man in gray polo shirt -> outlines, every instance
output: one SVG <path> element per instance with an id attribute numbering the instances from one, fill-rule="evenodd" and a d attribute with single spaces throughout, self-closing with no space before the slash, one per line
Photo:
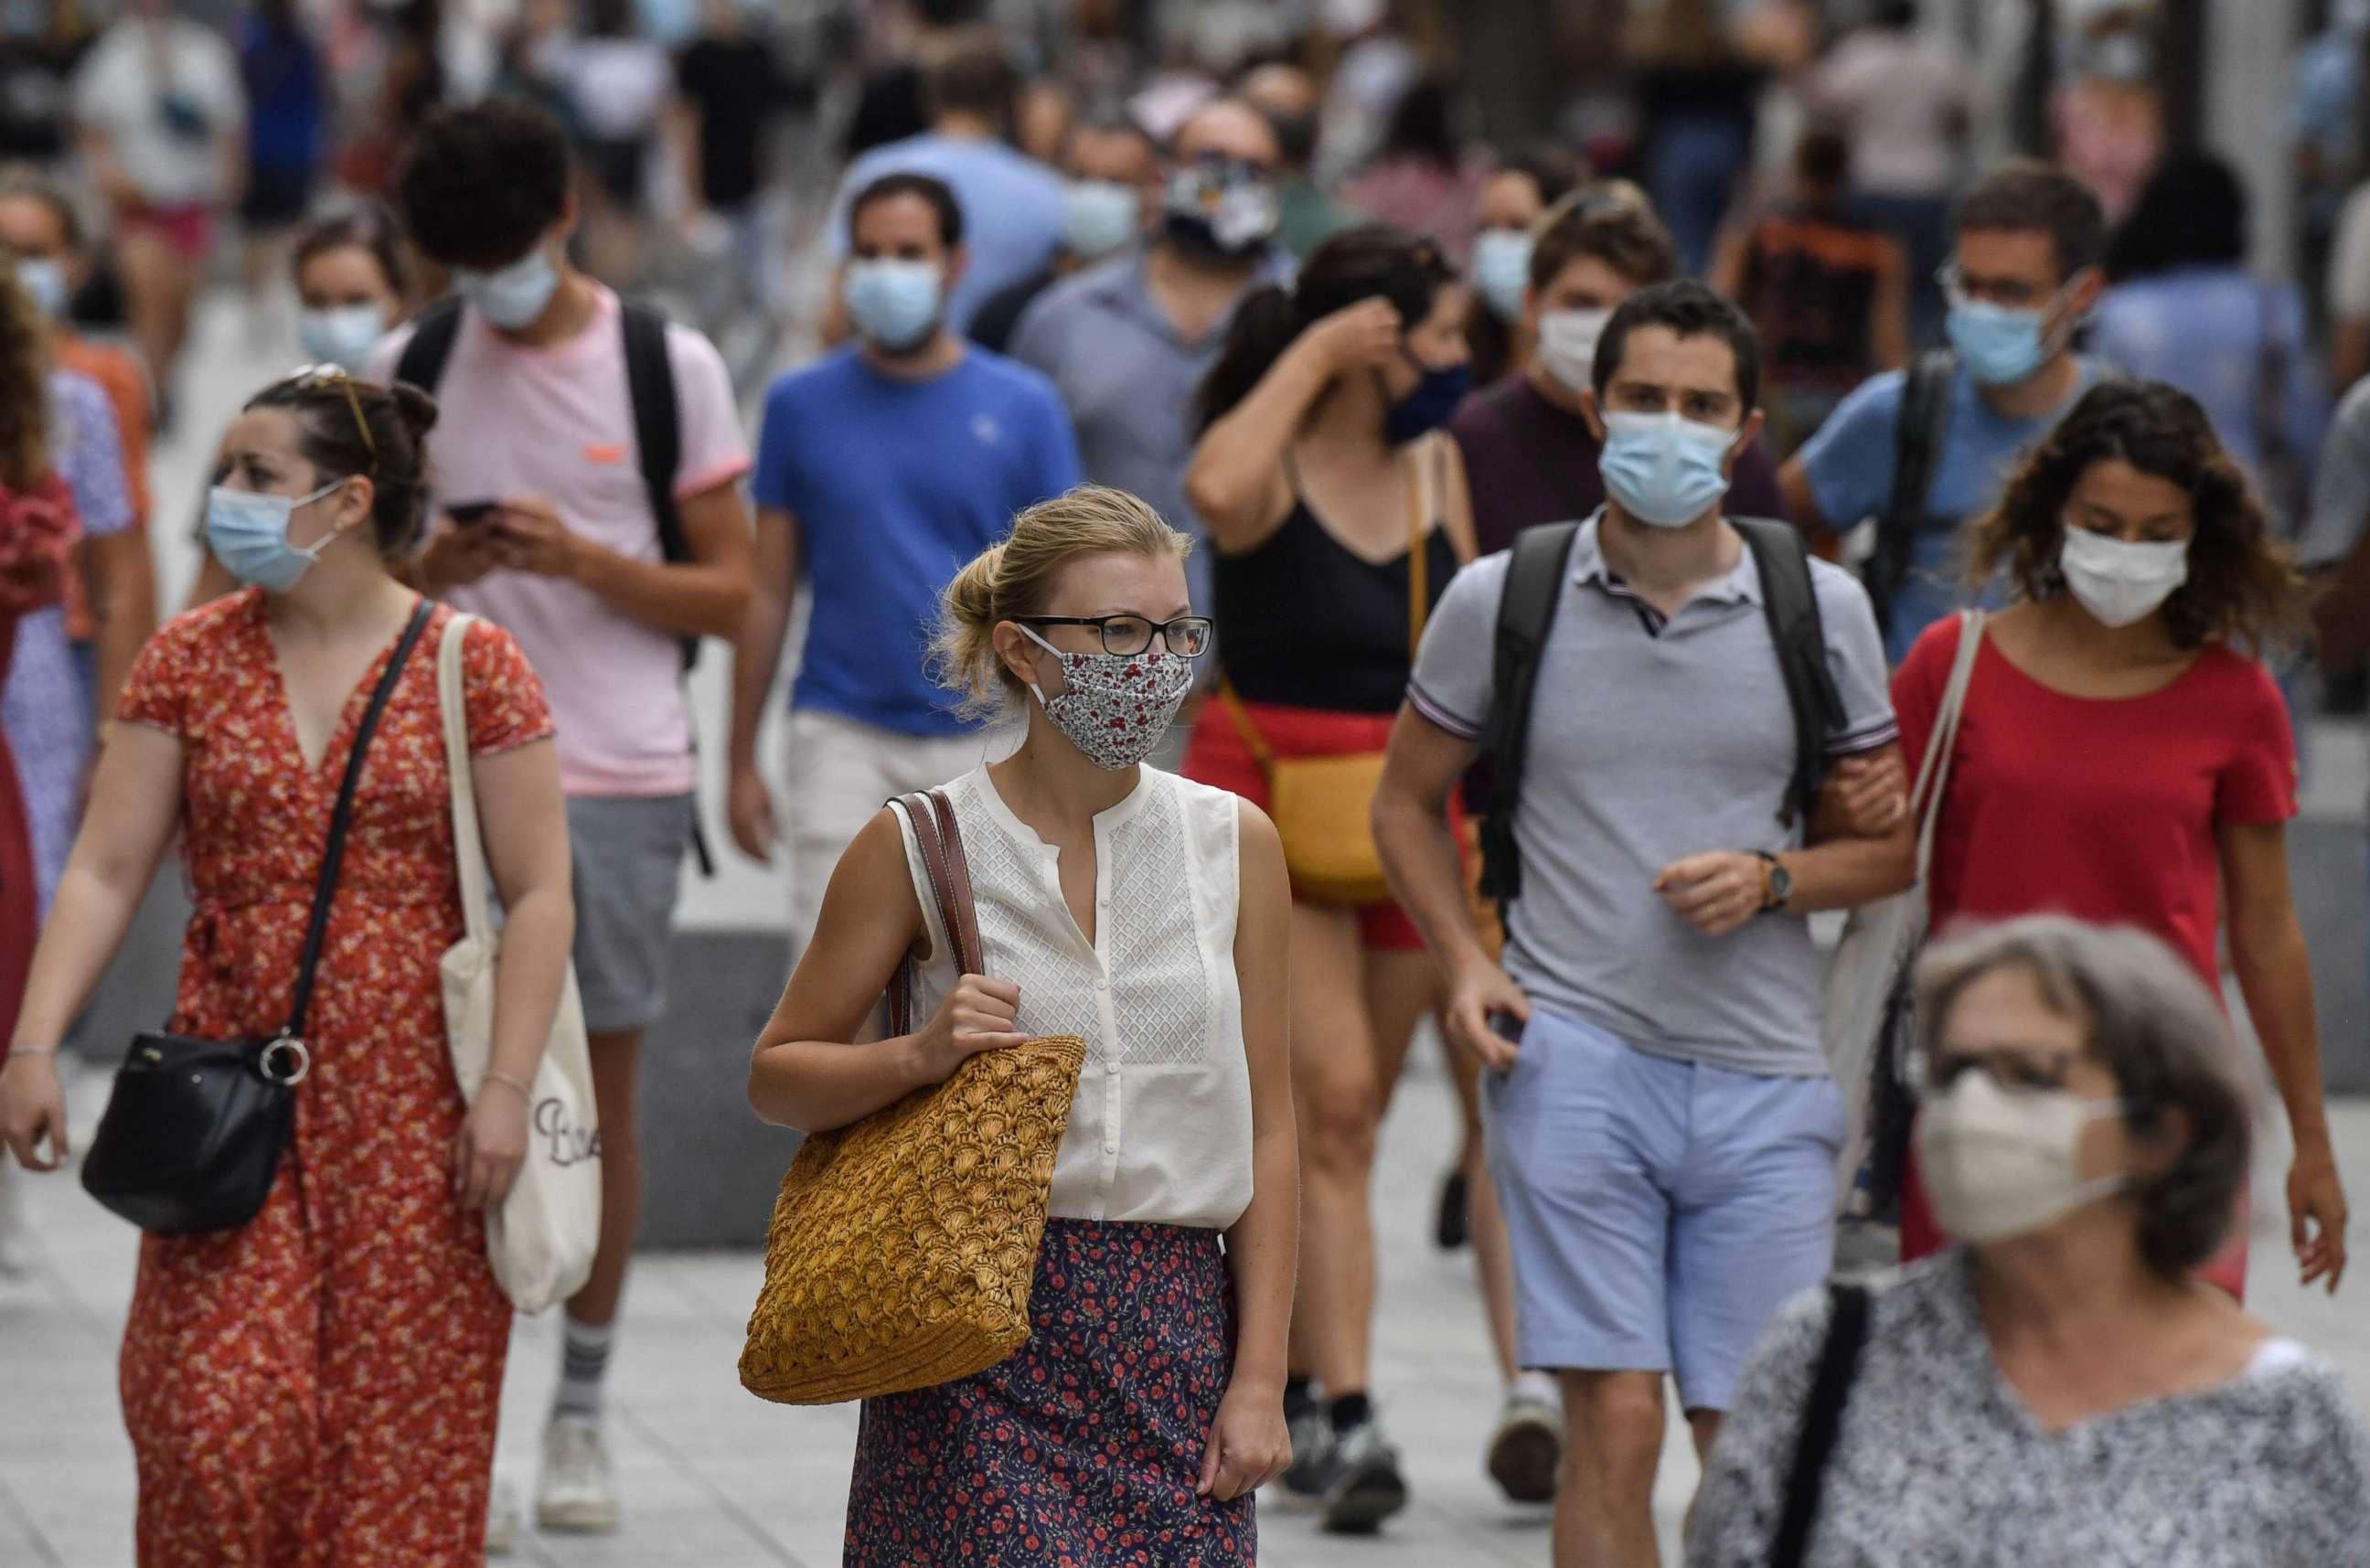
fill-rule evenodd
<path id="1" fill-rule="evenodd" d="M 1759 432 L 1757 349 L 1745 318 L 1699 284 L 1682 281 L 1635 294 L 1605 327 L 1583 413 L 1601 441 L 1608 503 L 1577 533 L 1538 676 L 1515 831 L 1523 894 L 1510 907 L 1503 969 L 1478 944 L 1444 811 L 1492 714 L 1494 633 L 1511 555 L 1489 556 L 1458 575 L 1432 616 L 1392 743 L 1375 825 L 1393 885 L 1449 976 L 1448 1034 L 1487 1064 L 1488 1156 L 1513 1241 L 1521 1363 L 1559 1374 L 1570 1434 L 1557 1503 L 1555 1561 L 1560 1567 L 1655 1564 L 1651 1493 L 1664 1426 L 1662 1378 L 1674 1373 L 1700 1451 L 1708 1448 L 1755 1338 L 1785 1298 L 1822 1280 L 1831 1261 L 1835 1159 L 1845 1115 L 1821 1048 L 1818 960 L 1803 916 L 1882 897 L 1909 882 L 1912 862 L 1883 651 L 1863 589 L 1844 571 L 1811 562 L 1829 668 L 1845 716 L 1825 741 L 1830 755 L 1858 759 L 1831 778 L 1808 828 L 1787 807 L 1798 742 L 1754 557 L 1720 507 L 1738 455 Z"/>

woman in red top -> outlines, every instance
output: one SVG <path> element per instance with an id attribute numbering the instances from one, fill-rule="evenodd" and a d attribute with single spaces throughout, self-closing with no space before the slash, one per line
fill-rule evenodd
<path id="1" fill-rule="evenodd" d="M 2288 881 L 2284 824 L 2296 811 L 2296 755 L 2287 713 L 2273 679 L 2251 653 L 2297 633 L 2303 623 L 2302 584 L 2268 533 L 2264 513 L 2193 398 L 2163 382 L 2125 382 L 2094 387 L 2031 456 L 1971 538 L 1971 570 L 1982 581 L 2005 572 L 2019 602 L 1985 625 L 1940 808 L 1927 891 L 1934 928 L 2049 910 L 2146 929 L 2173 945 L 2218 994 L 2217 929 L 2226 914 L 2234 969 L 2295 1132 L 2295 1158 L 2288 1183 L 2293 1240 L 2306 1283 L 2342 1275 L 2346 1208 L 2325 1121 L 2311 975 Z M 1962 629 L 1955 617 L 1928 628 L 1896 674 L 1893 690 L 1909 767 L 1917 767 L 1942 701 Z M 1915 1259 L 1944 1244 L 1912 1169 L 1904 1204 L 1903 1254 Z M 2238 1295 L 2245 1283 L 2243 1230 L 2203 1275 Z"/>

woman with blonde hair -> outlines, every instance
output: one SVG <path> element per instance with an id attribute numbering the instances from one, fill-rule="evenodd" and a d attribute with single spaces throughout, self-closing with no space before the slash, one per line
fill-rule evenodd
<path id="1" fill-rule="evenodd" d="M 946 786 L 968 865 L 985 974 L 958 974 L 911 823 L 892 805 L 866 825 L 837 865 L 815 934 L 754 1052 L 749 1099 L 762 1119 L 815 1133 L 843 1127 L 951 1074 L 970 1056 L 1047 1035 L 1082 1036 L 1088 1051 L 1056 1160 L 1030 1301 L 1031 1338 L 1006 1362 L 957 1383 L 866 1401 L 856 1452 L 845 1560 L 854 1568 L 915 1568 L 990 1562 L 1007 1568 L 1090 1561 L 1118 1568 L 1248 1568 L 1257 1555 L 1252 1493 L 1289 1461 L 1282 1403 L 1297 1218 L 1297 1166 L 1287 1066 L 1289 896 L 1279 836 L 1257 807 L 1143 765 L 1188 694 L 1212 628 L 1188 603 L 1184 537 L 1125 491 L 1086 486 L 1020 513 L 1007 539 L 968 564 L 945 593 L 939 672 L 974 712 L 1026 705 L 1026 736 L 1016 753 Z M 915 962 L 915 1032 L 868 1040 L 865 1020 L 906 958 Z"/>

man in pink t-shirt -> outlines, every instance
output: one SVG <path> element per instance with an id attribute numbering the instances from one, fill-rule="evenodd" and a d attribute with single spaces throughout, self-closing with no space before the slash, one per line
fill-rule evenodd
<path id="1" fill-rule="evenodd" d="M 546 1439 L 536 1514 L 546 1529 L 614 1530 L 619 1512 L 600 1423 L 602 1379 L 640 1206 L 634 1086 L 641 1035 L 665 1010 L 665 963 L 684 851 L 695 830 L 695 778 L 680 640 L 737 635 L 750 597 L 751 534 L 737 483 L 750 466 L 728 378 L 717 351 L 698 333 L 669 325 L 663 339 L 678 410 L 678 461 L 670 489 L 684 548 L 670 560 L 640 462 L 619 299 L 569 265 L 563 248 L 576 219 L 565 133 L 546 114 L 521 103 L 498 101 L 440 112 L 422 128 L 399 170 L 395 195 L 414 244 L 454 274 L 461 312 L 433 390 L 442 412 L 430 446 L 435 519 L 422 559 L 423 588 L 505 627 L 527 653 L 553 706 L 575 859 L 575 965 L 589 1030 L 603 1159 L 603 1237 L 591 1279 L 568 1305 L 562 1378 Z M 390 379 L 414 333 L 408 328 L 378 345 L 368 363 L 374 379 Z"/>

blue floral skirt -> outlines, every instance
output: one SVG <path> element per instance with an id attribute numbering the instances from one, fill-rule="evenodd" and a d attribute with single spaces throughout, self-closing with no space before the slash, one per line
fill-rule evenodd
<path id="1" fill-rule="evenodd" d="M 1235 1295 L 1216 1231 L 1171 1226 L 1050 1220 L 1030 1291 L 1030 1339 L 1014 1356 L 979 1375 L 942 1387 L 865 1401 L 857 1445 L 844 1563 L 854 1568 L 1248 1568 L 1256 1560 L 1255 1502 L 1248 1494 L 1223 1504 L 1195 1495 L 1208 1433 L 1231 1376 L 1236 1332 Z"/>

